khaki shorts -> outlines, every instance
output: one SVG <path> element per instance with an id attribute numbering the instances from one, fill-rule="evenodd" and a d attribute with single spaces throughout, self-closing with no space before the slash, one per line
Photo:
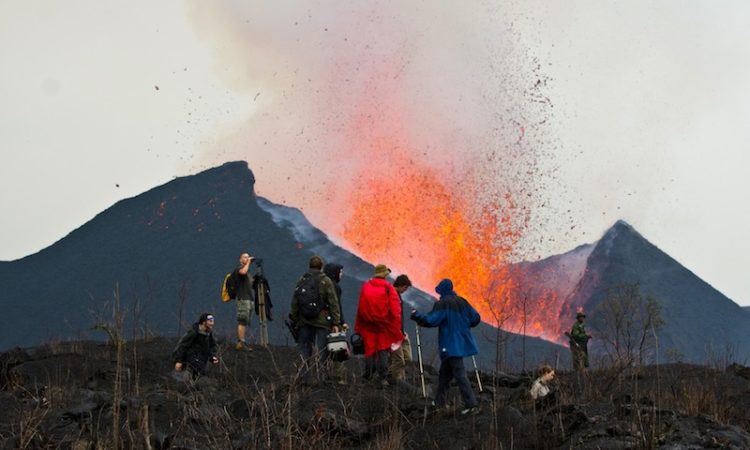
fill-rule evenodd
<path id="1" fill-rule="evenodd" d="M 237 306 L 237 322 L 238 324 L 247 326 L 251 323 L 251 319 L 254 308 L 254 304 L 253 300 L 236 300 Z"/>

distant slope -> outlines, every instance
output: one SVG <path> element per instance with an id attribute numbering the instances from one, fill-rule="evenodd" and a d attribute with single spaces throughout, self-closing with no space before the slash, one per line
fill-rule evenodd
<path id="1" fill-rule="evenodd" d="M 513 296 L 516 304 L 511 307 L 512 320 L 507 320 L 503 326 L 508 327 L 516 326 L 509 331 L 515 331 L 523 326 L 523 318 L 526 318 L 526 327 L 530 334 L 539 335 L 553 342 L 567 342 L 563 335 L 569 328 L 570 315 L 567 301 L 578 285 L 586 270 L 589 256 L 594 248 L 593 244 L 585 244 L 563 254 L 556 255 L 534 262 L 523 262 L 512 265 L 509 272 L 516 286 Z M 525 309 L 523 302 L 527 302 Z"/>

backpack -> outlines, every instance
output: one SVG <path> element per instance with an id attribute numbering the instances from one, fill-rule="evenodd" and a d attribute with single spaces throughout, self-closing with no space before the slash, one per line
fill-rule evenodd
<path id="1" fill-rule="evenodd" d="M 227 273 L 222 284 L 221 297 L 222 301 L 226 303 L 233 299 L 235 299 L 237 294 L 237 285 L 235 277 L 233 276 L 233 272 L 229 272 L 231 273 Z"/>
<path id="2" fill-rule="evenodd" d="M 300 279 L 297 284 L 294 293 L 294 297 L 298 302 L 299 310 L 302 316 L 307 319 L 316 319 L 324 307 L 323 303 L 320 298 L 319 280 L 310 273 L 306 273 Z"/>

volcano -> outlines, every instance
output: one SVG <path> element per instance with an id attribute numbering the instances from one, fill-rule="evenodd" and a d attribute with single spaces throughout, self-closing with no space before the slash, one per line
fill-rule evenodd
<path id="1" fill-rule="evenodd" d="M 529 313 L 526 322 L 528 333 L 561 343 L 567 341 L 563 334 L 572 326 L 577 311 L 582 310 L 588 314 L 589 331 L 594 331 L 594 339 L 590 344 L 590 351 L 595 354 L 605 352 L 603 341 L 611 338 L 612 328 L 603 325 L 605 300 L 624 286 L 636 286 L 643 298 L 652 297 L 659 306 L 664 325 L 655 335 L 659 344 L 662 362 L 718 363 L 747 360 L 750 356 L 750 344 L 746 338 L 750 330 L 750 314 L 646 239 L 625 221 L 620 220 L 604 233 L 603 237 L 595 243 L 582 245 L 569 252 L 534 262 L 523 262 L 509 267 L 514 287 L 510 294 L 516 319 L 511 330 L 518 330 L 519 310 L 526 300 Z M 636 318 L 625 313 L 623 320 L 635 324 Z M 656 362 L 656 354 L 649 358 L 650 362 Z M 650 339 L 657 330 L 649 330 Z"/>
<path id="2" fill-rule="evenodd" d="M 566 306 L 568 310 L 561 313 L 573 318 L 574 308 L 583 307 L 588 313 L 596 311 L 607 296 L 607 289 L 621 285 L 638 284 L 642 293 L 653 297 L 660 306 L 664 325 L 658 336 L 662 354 L 673 359 L 702 363 L 737 360 L 742 361 L 750 359 L 750 342 L 746 339 L 750 332 L 750 314 L 745 310 L 643 237 L 629 224 L 621 220 L 614 224 L 593 247 L 587 259 L 585 270 L 572 291 L 566 294 Z"/>
<path id="3" fill-rule="evenodd" d="M 298 209 L 276 204 L 256 196 L 254 189 L 255 177 L 246 162 L 230 162 L 191 176 L 181 177 L 134 197 L 120 201 L 48 248 L 18 260 L 0 263 L 0 304 L 10 320 L 0 336 L 0 350 L 16 346 L 28 347 L 46 342 L 107 338 L 103 329 L 115 322 L 114 311 L 119 310 L 124 320 L 124 333 L 129 337 L 154 335 L 173 336 L 180 334 L 202 311 L 213 311 L 217 318 L 217 334 L 231 340 L 234 335 L 234 303 L 221 304 L 220 286 L 225 274 L 234 268 L 240 252 L 247 251 L 263 260 L 264 273 L 270 283 L 274 321 L 269 324 L 269 340 L 276 345 L 294 344 L 281 322 L 286 317 L 296 280 L 306 271 L 309 258 L 315 253 L 344 266 L 343 292 L 344 318 L 353 323 L 360 285 L 373 274 L 373 264 L 362 259 L 333 242 L 320 230 L 311 224 Z M 560 346 L 538 338 L 520 336 L 483 324 L 475 331 L 482 353 L 477 362 L 484 367 L 530 367 L 543 361 L 567 360 L 567 351 Z M 410 289 L 403 299 L 413 307 L 428 310 L 435 299 L 418 289 Z M 426 362 L 437 362 L 436 330 L 423 330 L 422 337 Z M 413 324 L 407 323 L 406 330 L 413 334 Z M 250 330 L 257 331 L 257 319 Z"/>
<path id="4" fill-rule="evenodd" d="M 0 264 L 0 305 L 10 319 L 0 337 L 0 349 L 58 341 L 107 338 L 101 327 L 114 323 L 114 310 L 122 312 L 126 337 L 179 335 L 203 310 L 215 312 L 218 335 L 233 339 L 234 305 L 219 302 L 220 285 L 225 274 L 234 268 L 241 250 L 264 259 L 263 267 L 271 287 L 275 321 L 269 325 L 270 342 L 279 345 L 293 344 L 280 319 L 286 318 L 295 281 L 306 270 L 309 257 L 315 254 L 344 266 L 343 292 L 344 316 L 352 324 L 361 283 L 372 275 L 373 264 L 387 261 L 366 261 L 338 244 L 307 220 L 299 209 L 273 203 L 254 194 L 255 177 L 246 162 L 231 162 L 191 176 L 179 178 L 134 197 L 120 201 L 51 246 L 25 258 Z M 567 362 L 568 354 L 562 334 L 571 326 L 576 308 L 584 308 L 594 323 L 596 310 L 612 286 L 637 282 L 643 293 L 654 297 L 660 304 L 665 324 L 658 334 L 663 354 L 702 364 L 721 353 L 734 359 L 748 358 L 750 350 L 744 338 L 750 330 L 750 314 L 642 237 L 633 227 L 620 220 L 598 241 L 539 261 L 514 264 L 506 271 L 513 278 L 508 319 L 501 323 L 505 331 L 493 327 L 502 320 L 483 314 L 484 323 L 475 332 L 482 352 L 477 362 L 487 368 L 529 368 L 541 362 Z M 412 307 L 428 311 L 435 298 L 418 289 L 410 289 L 403 298 Z M 436 362 L 436 330 L 423 330 L 423 348 L 428 362 Z M 406 330 L 413 333 L 413 324 L 406 323 Z M 250 328 L 257 331 L 257 319 Z"/>

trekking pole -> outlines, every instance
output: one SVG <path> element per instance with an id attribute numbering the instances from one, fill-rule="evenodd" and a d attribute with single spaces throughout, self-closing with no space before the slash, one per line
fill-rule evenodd
<path id="1" fill-rule="evenodd" d="M 477 366 L 476 360 L 474 355 L 472 355 L 472 359 L 475 370 L 476 377 L 480 393 L 481 392 L 483 392 L 483 388 Z"/>
<path id="2" fill-rule="evenodd" d="M 419 325 L 415 325 L 417 345 L 418 356 L 419 368 L 421 380 L 421 385 L 423 398 L 427 398 L 426 389 L 424 375 L 422 354 L 421 349 L 421 342 L 420 338 Z"/>

